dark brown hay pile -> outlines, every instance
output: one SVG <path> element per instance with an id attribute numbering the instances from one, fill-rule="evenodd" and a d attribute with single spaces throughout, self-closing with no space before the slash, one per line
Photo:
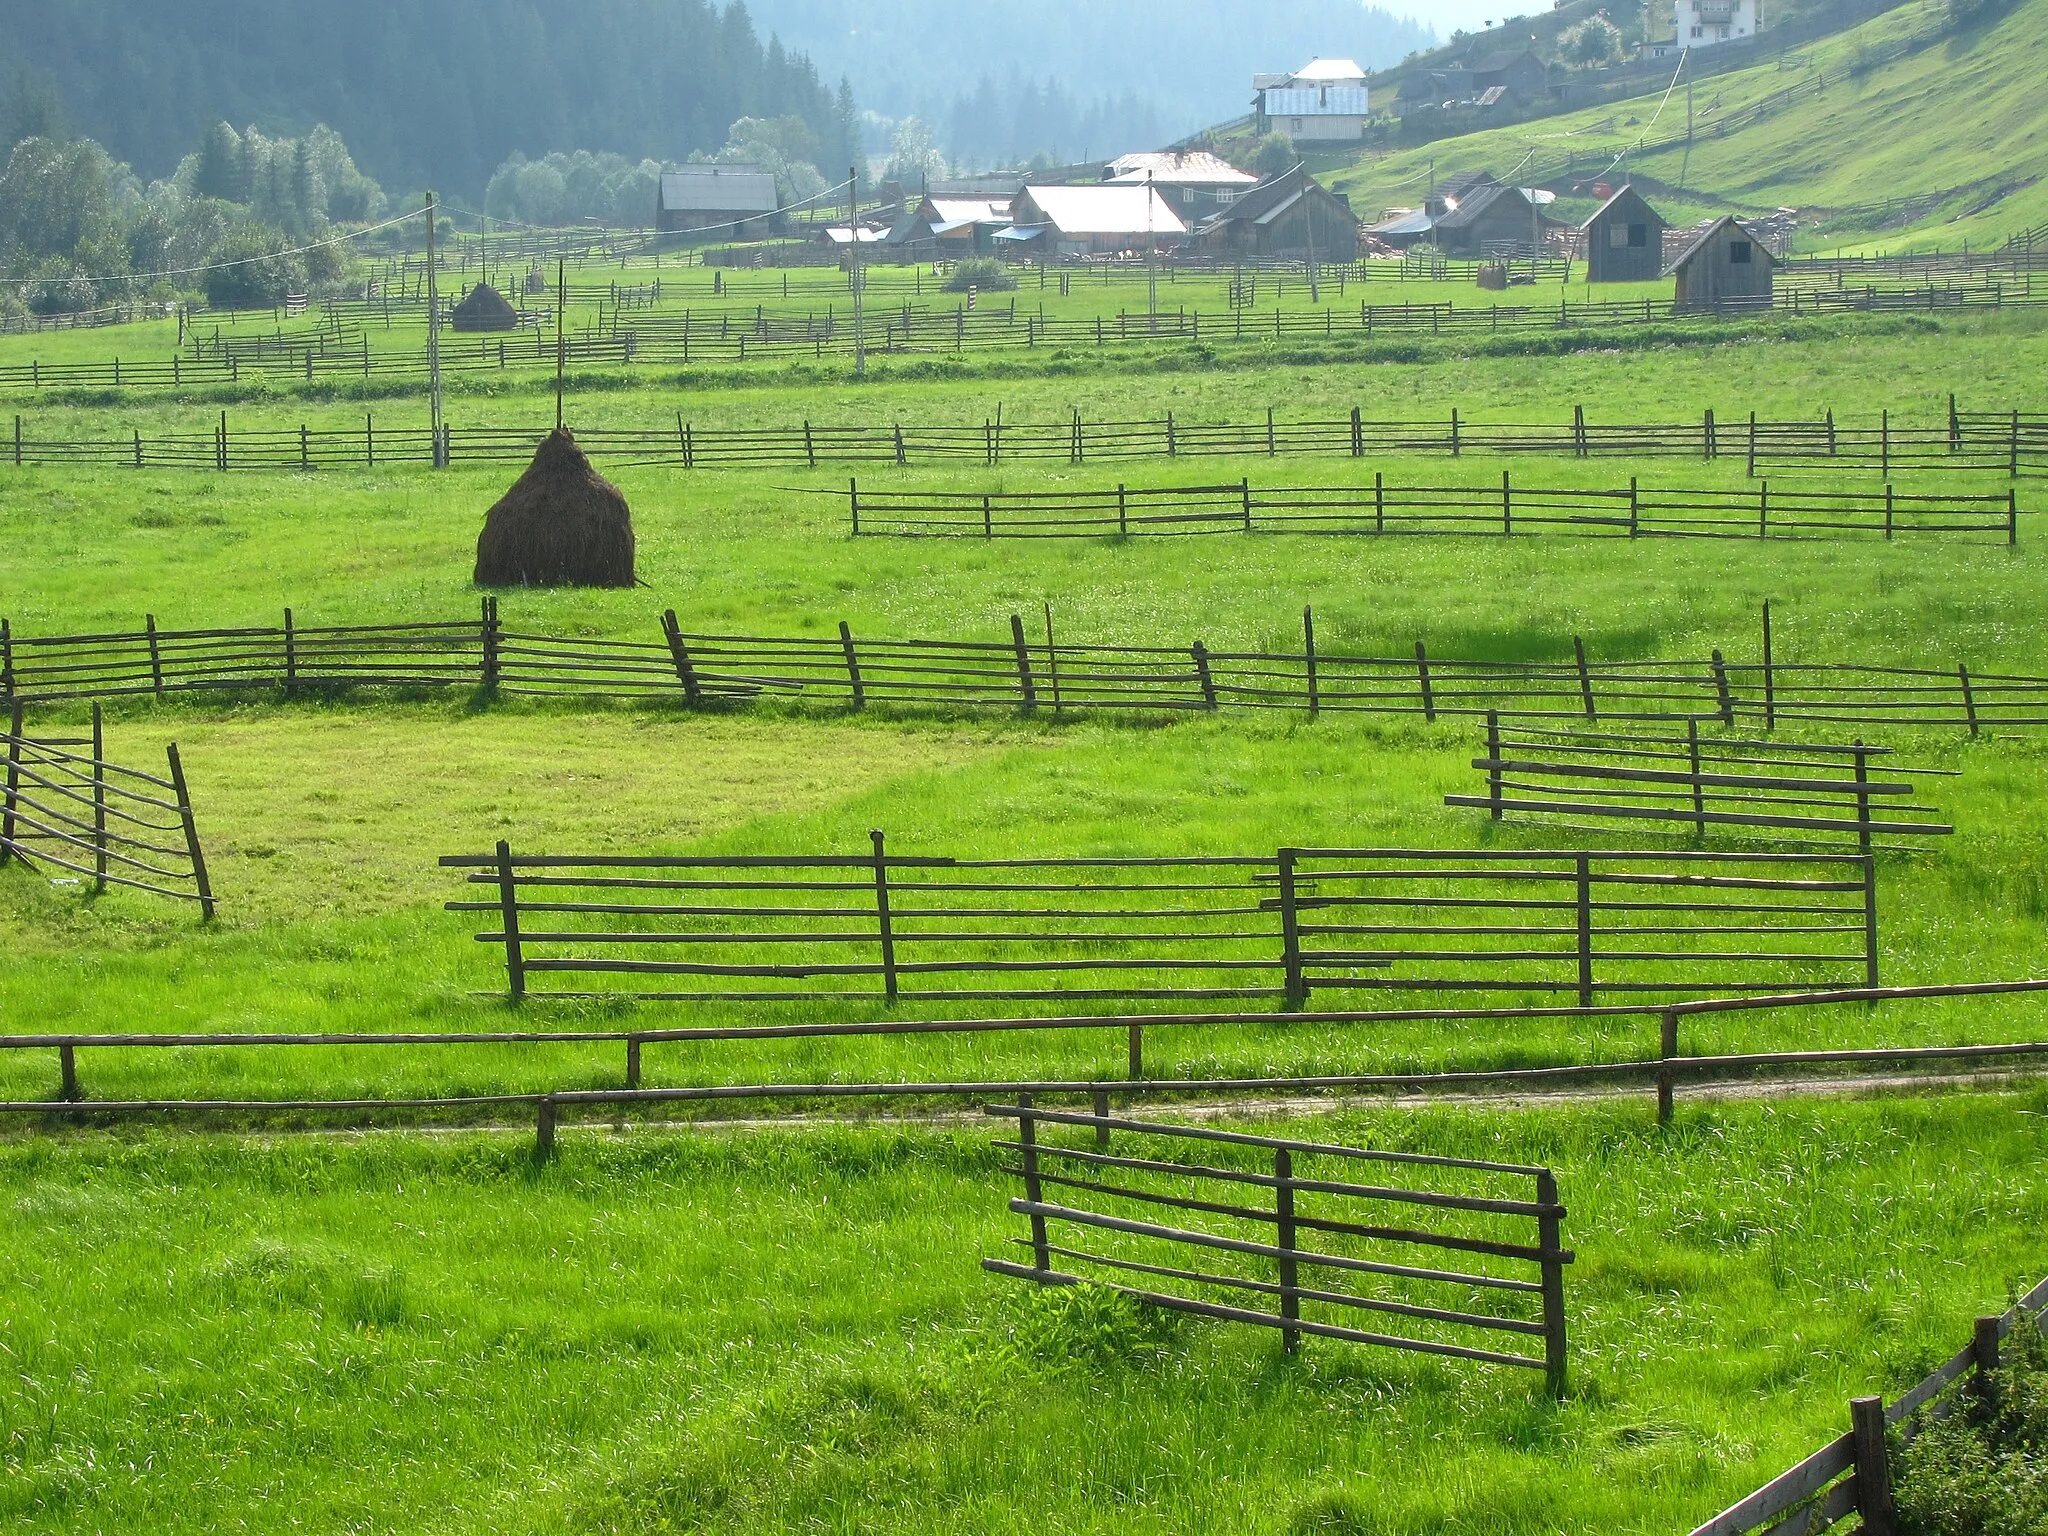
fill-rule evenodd
<path id="1" fill-rule="evenodd" d="M 629 507 L 618 489 L 597 473 L 567 429 L 557 429 L 544 440 L 530 467 L 488 514 L 478 542 L 475 582 L 482 586 L 559 586 L 629 587 L 635 585 L 635 543 Z"/>
<path id="2" fill-rule="evenodd" d="M 452 329 L 465 333 L 516 330 L 518 322 L 518 312 L 501 294 L 487 283 L 479 282 L 469 295 L 456 306 L 452 313 Z"/>

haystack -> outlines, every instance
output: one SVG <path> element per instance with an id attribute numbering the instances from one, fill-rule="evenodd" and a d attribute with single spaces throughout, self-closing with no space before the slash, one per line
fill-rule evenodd
<path id="1" fill-rule="evenodd" d="M 479 586 L 565 586 L 629 587 L 635 585 L 635 543 L 629 507 L 619 490 L 595 471 L 569 431 L 558 428 L 543 441 L 532 464 L 499 502 L 489 510 L 478 544 L 475 580 Z"/>
<path id="2" fill-rule="evenodd" d="M 451 322 L 453 331 L 466 333 L 516 330 L 518 323 L 518 312 L 498 291 L 487 283 L 479 282 L 469 295 L 458 304 L 452 312 Z"/>

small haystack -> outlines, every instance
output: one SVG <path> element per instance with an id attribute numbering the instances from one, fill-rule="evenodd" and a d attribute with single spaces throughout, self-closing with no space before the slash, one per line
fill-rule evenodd
<path id="1" fill-rule="evenodd" d="M 479 282 L 469 295 L 456 306 L 452 313 L 451 325 L 454 331 L 464 333 L 507 331 L 516 330 L 518 323 L 518 312 L 507 299 L 487 283 Z"/>
<path id="2" fill-rule="evenodd" d="M 479 586 L 563 586 L 629 587 L 635 585 L 635 543 L 629 507 L 618 489 L 596 472 L 568 430 L 558 428 L 543 441 L 531 466 L 488 514 L 478 544 L 475 580 Z"/>

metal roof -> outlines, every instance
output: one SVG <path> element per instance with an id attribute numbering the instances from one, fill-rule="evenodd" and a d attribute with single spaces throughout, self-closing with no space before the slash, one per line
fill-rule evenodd
<path id="1" fill-rule="evenodd" d="M 934 225 L 956 226 L 962 224 L 1008 222 L 1011 198 L 963 198 L 934 196 L 926 199 Z"/>
<path id="2" fill-rule="evenodd" d="M 1367 80 L 1367 73 L 1353 60 L 1346 58 L 1325 59 L 1318 57 L 1289 77 L 1292 81 L 1318 84 L 1363 83 Z"/>
<path id="3" fill-rule="evenodd" d="M 1012 215 L 1020 225 L 1039 222 L 1028 215 L 1032 206 L 1060 235 L 1175 235 L 1187 233 L 1187 228 L 1155 190 L 1146 186 L 1108 183 L 1083 186 L 1031 186 L 1013 202 Z"/>
<path id="4" fill-rule="evenodd" d="M 1361 116 L 1368 113 L 1368 89 L 1362 85 L 1345 84 L 1295 87 L 1264 92 L 1265 110 L 1270 117 Z"/>
<path id="5" fill-rule="evenodd" d="M 1117 184 L 1142 184 L 1149 178 L 1155 182 L 1179 185 L 1210 185 L 1249 186 L 1257 183 L 1258 176 L 1240 170 L 1213 153 L 1202 151 L 1161 151 L 1126 154 L 1110 163 L 1108 181 Z"/>
<path id="6" fill-rule="evenodd" d="M 666 211 L 768 213 L 779 208 L 773 175 L 756 167 L 740 165 L 698 165 L 662 174 L 660 192 L 661 207 Z"/>

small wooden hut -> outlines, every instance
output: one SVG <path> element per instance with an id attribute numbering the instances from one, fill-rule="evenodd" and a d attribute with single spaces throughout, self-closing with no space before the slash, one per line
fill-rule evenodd
<path id="1" fill-rule="evenodd" d="M 1693 234 L 1661 274 L 1676 276 L 1675 307 L 1681 310 L 1709 310 L 1730 306 L 1768 306 L 1772 298 L 1774 273 L 1779 260 L 1753 232 L 1733 216 L 1723 216 Z"/>
<path id="2" fill-rule="evenodd" d="M 498 332 L 516 330 L 518 323 L 518 313 L 511 303 L 488 283 L 481 282 L 452 310 L 451 323 L 453 331 L 461 333 Z"/>
<path id="3" fill-rule="evenodd" d="M 1621 187 L 1580 227 L 1588 283 L 1656 281 L 1663 269 L 1663 237 L 1668 222 L 1629 186 Z"/>

